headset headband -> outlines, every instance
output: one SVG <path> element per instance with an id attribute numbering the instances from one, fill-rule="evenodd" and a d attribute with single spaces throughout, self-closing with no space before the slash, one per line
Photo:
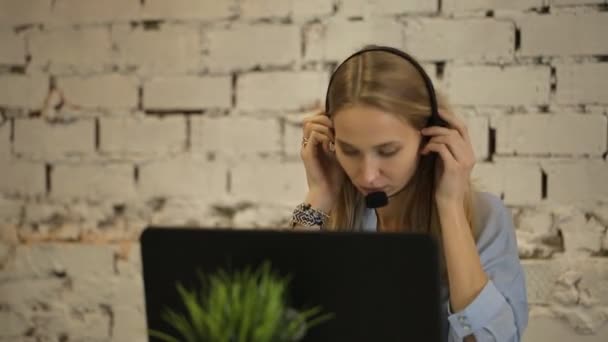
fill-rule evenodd
<path id="1" fill-rule="evenodd" d="M 436 94 L 430 78 L 419 63 L 410 55 L 402 51 L 392 47 L 382 46 L 373 46 L 371 47 L 365 48 L 354 53 L 344 60 L 335 70 L 332 74 L 328 85 L 326 94 L 325 111 L 327 114 L 329 111 L 329 92 L 334 76 L 341 66 L 345 64 L 351 58 L 366 52 L 375 51 L 383 51 L 400 57 L 411 63 L 417 70 L 422 77 L 428 94 L 431 107 L 431 116 L 428 122 L 428 126 L 438 125 L 439 126 L 445 122 L 439 116 Z"/>

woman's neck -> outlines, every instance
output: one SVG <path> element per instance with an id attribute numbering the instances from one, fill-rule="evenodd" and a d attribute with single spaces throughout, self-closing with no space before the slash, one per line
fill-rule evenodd
<path id="1" fill-rule="evenodd" d="M 383 207 L 375 209 L 376 215 L 377 217 L 379 230 L 384 231 L 400 231 L 404 229 L 402 219 L 403 214 L 409 202 L 408 200 L 410 191 L 407 189 L 403 189 L 400 193 L 390 198 L 388 204 Z"/>

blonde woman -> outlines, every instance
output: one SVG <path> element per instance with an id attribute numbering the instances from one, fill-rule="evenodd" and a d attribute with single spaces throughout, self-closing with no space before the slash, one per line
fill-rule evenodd
<path id="1" fill-rule="evenodd" d="M 510 212 L 497 196 L 474 190 L 470 180 L 475 158 L 467 126 L 453 112 L 444 98 L 429 93 L 428 77 L 411 57 L 398 50 L 385 47 L 375 47 L 362 50 L 346 59 L 334 72 L 328 88 L 325 112 L 304 119 L 301 155 L 306 171 L 309 191 L 304 202 L 293 211 L 292 226 L 299 229 L 347 230 L 386 232 L 414 232 L 432 234 L 441 249 L 442 294 L 448 326 L 447 341 L 520 341 L 528 321 L 528 308 L 524 273 L 521 266 Z M 365 195 L 379 192 L 387 193 L 389 200 L 388 205 L 373 209 L 365 206 Z M 428 125 L 432 110 L 430 97 L 435 97 L 438 114 L 445 124 L 441 126 Z"/>

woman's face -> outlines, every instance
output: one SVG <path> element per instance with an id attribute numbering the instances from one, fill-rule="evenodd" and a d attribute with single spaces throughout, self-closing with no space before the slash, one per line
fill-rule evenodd
<path id="1" fill-rule="evenodd" d="M 365 195 L 375 191 L 385 191 L 389 196 L 398 192 L 407 184 L 414 174 L 419 160 L 419 147 L 422 137 L 419 131 L 410 124 L 394 115 L 372 107 L 356 105 L 347 107 L 335 113 L 333 121 L 335 133 L 336 154 L 338 161 L 356 188 Z"/>

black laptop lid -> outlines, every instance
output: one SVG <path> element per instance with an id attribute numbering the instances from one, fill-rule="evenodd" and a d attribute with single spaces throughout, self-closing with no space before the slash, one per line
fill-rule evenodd
<path id="1" fill-rule="evenodd" d="M 166 307 L 182 309 L 175 287 L 176 282 L 188 285 L 200 284 L 196 272 L 200 270 L 207 274 L 222 269 L 235 270 L 250 266 L 256 267 L 264 261 L 270 261 L 273 270 L 283 275 L 289 274 L 292 278 L 289 284 L 289 300 L 298 309 L 321 305 L 325 312 L 335 313 L 334 318 L 311 329 L 303 341 L 440 341 L 441 328 L 437 246 L 429 236 L 416 234 L 335 232 L 195 229 L 162 227 L 149 227 L 141 235 L 141 246 L 148 329 L 171 331 L 170 327 L 161 319 L 161 312 Z"/>

